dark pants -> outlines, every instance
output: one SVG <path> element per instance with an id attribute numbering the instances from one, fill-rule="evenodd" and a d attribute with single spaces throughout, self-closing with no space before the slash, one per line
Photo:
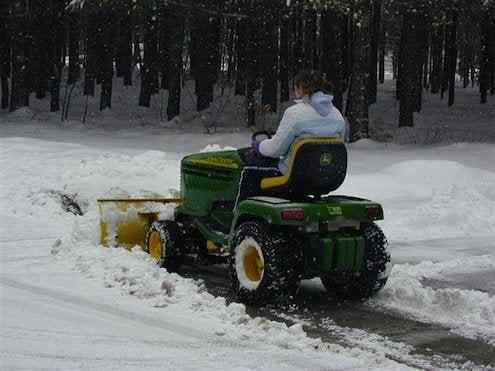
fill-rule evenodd
<path id="1" fill-rule="evenodd" d="M 244 161 L 245 165 L 241 175 L 239 194 L 237 202 L 238 203 L 250 197 L 259 196 L 264 195 L 261 186 L 262 179 L 269 177 L 273 177 L 281 175 L 280 171 L 278 169 L 278 165 L 279 159 L 266 157 L 258 155 L 253 155 L 249 154 L 245 156 Z"/>

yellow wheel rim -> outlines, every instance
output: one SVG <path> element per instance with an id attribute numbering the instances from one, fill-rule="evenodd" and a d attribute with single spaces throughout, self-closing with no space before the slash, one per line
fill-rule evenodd
<path id="1" fill-rule="evenodd" d="M 148 246 L 148 250 L 150 255 L 157 263 L 161 260 L 164 255 L 165 249 L 165 244 L 162 240 L 159 232 L 157 231 L 153 231 L 150 236 L 149 239 Z"/>
<path id="2" fill-rule="evenodd" d="M 264 261 L 263 257 L 261 253 L 257 248 L 253 246 L 249 246 L 244 256 L 243 263 L 245 275 L 250 281 L 257 282 L 261 281 L 263 276 L 264 268 Z"/>

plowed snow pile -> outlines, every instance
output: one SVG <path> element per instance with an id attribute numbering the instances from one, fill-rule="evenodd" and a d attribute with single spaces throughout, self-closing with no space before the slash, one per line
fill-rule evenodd
<path id="1" fill-rule="evenodd" d="M 337 192 L 348 194 L 359 194 L 382 202 L 385 210 L 384 228 L 389 239 L 395 241 L 405 241 L 476 236 L 495 236 L 495 159 L 494 157 L 494 172 L 465 166 L 456 162 L 441 160 L 430 160 L 426 161 L 412 160 L 402 161 L 375 173 L 367 174 L 351 174 L 343 187 Z"/>
<path id="2" fill-rule="evenodd" d="M 452 260 L 438 263 L 424 262 L 416 265 L 400 264 L 394 266 L 386 287 L 371 303 L 404 313 L 422 321 L 438 323 L 451 328 L 456 332 L 465 336 L 484 339 L 491 344 L 495 346 L 495 297 L 491 294 L 475 290 L 470 290 L 455 288 L 435 288 L 425 285 L 426 280 L 441 280 L 453 272 L 460 273 L 472 273 L 495 272 L 495 259 L 493 255 L 484 256 Z"/>

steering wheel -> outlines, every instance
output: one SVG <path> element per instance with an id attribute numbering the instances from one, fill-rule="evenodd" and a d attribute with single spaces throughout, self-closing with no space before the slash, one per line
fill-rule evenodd
<path id="1" fill-rule="evenodd" d="M 252 141 L 260 142 L 263 140 L 267 139 L 271 139 L 273 135 L 273 133 L 268 131 L 258 131 L 252 134 Z M 263 138 L 259 138 L 263 136 L 265 137 Z"/>

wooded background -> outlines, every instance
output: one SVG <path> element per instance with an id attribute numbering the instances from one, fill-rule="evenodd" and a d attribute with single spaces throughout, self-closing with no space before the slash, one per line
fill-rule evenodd
<path id="1" fill-rule="evenodd" d="M 207 109 L 214 99 L 214 88 L 221 82 L 233 86 L 236 94 L 245 96 L 247 108 L 246 125 L 254 125 L 256 109 L 276 112 L 280 103 L 288 101 L 292 78 L 301 69 L 320 69 L 334 85 L 335 105 L 349 118 L 352 141 L 368 137 L 369 106 L 377 100 L 377 85 L 385 80 L 385 60 L 392 60 L 397 98 L 400 104 L 399 126 L 413 126 L 413 112 L 421 112 L 422 94 L 425 89 L 435 94 L 446 95 L 446 105 L 455 104 L 456 80 L 479 88 L 481 105 L 495 92 L 495 0 L 197 0 L 193 1 L 135 0 L 2 0 L 0 4 L 0 53 L 1 107 L 11 111 L 29 105 L 32 93 L 37 100 L 49 96 L 51 112 L 61 110 L 61 85 L 72 87 L 79 81 L 83 83 L 85 95 L 95 96 L 97 84 L 101 85 L 100 109 L 111 108 L 114 77 L 123 79 L 124 86 L 132 86 L 134 76 L 139 73 L 139 101 L 129 103 L 149 108 L 151 96 L 168 89 L 167 118 L 172 119 L 180 113 L 183 84 L 185 80 L 194 79 L 198 112 Z M 260 90 L 261 101 L 254 99 Z"/>

